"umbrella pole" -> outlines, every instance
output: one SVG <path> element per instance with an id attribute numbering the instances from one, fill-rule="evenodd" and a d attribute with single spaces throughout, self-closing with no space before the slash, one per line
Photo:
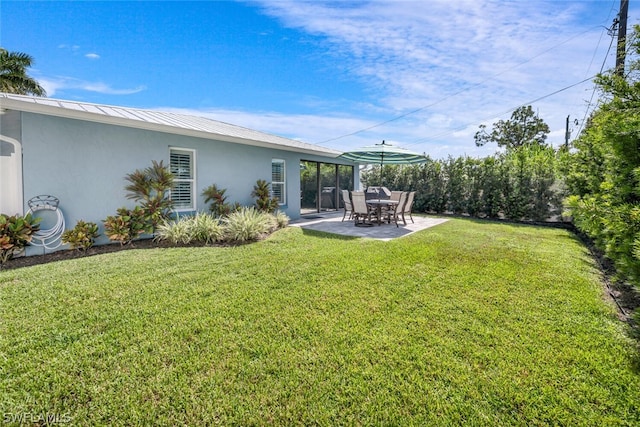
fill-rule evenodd
<path id="1" fill-rule="evenodd" d="M 384 155 L 384 151 L 382 151 L 381 157 L 381 161 L 380 182 L 380 187 L 384 186 L 383 185 L 383 173 Z M 384 146 L 384 142 L 383 140 L 383 144 Z"/>

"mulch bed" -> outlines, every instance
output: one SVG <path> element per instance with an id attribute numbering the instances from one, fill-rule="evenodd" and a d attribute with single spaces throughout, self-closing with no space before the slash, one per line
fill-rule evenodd
<path id="1" fill-rule="evenodd" d="M 54 252 L 41 255 L 21 256 L 11 259 L 2 266 L 2 270 L 6 270 L 48 263 L 58 261 L 79 258 L 130 249 L 137 249 L 152 248 L 166 246 L 154 241 L 150 239 L 136 241 L 132 244 L 122 246 L 119 244 L 109 244 L 91 247 L 85 251 L 75 250 L 61 250 Z"/>

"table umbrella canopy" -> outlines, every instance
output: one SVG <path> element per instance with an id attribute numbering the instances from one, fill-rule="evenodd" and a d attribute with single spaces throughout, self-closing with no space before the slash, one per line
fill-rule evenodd
<path id="1" fill-rule="evenodd" d="M 429 159 L 424 155 L 413 152 L 382 141 L 382 143 L 364 147 L 346 152 L 338 157 L 359 163 L 370 164 L 380 164 L 381 166 L 385 164 L 413 164 L 426 162 Z"/>
<path id="2" fill-rule="evenodd" d="M 359 163 L 370 164 L 380 164 L 380 184 L 383 185 L 383 165 L 388 164 L 416 164 L 425 162 L 429 159 L 426 156 L 386 143 L 383 139 L 382 143 L 364 147 L 354 150 L 346 152 L 338 157 Z"/>

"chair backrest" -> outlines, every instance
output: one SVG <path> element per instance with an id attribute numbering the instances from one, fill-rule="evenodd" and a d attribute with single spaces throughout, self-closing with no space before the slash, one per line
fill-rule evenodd
<path id="1" fill-rule="evenodd" d="M 354 213 L 367 214 L 368 212 L 366 201 L 365 193 L 361 191 L 352 191 L 351 196 L 353 211 Z"/>
<path id="2" fill-rule="evenodd" d="M 354 210 L 353 209 L 350 197 L 349 190 L 341 190 L 345 210 L 350 211 Z"/>
<path id="3" fill-rule="evenodd" d="M 396 208 L 396 212 L 403 212 L 407 199 L 408 193 L 406 192 L 400 192 L 399 198 L 398 200 L 398 204 Z"/>
<path id="4" fill-rule="evenodd" d="M 391 191 L 391 193 L 390 200 L 399 201 L 402 193 L 402 191 Z"/>
<path id="5" fill-rule="evenodd" d="M 408 213 L 406 212 L 410 213 L 414 202 L 415 194 L 417 192 L 413 191 L 409 193 L 404 207 L 403 212 Z"/>

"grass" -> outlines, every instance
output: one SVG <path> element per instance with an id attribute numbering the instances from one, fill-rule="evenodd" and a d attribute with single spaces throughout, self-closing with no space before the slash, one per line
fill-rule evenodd
<path id="1" fill-rule="evenodd" d="M 585 248 L 565 230 L 456 220 L 444 224 L 391 242 L 341 237 L 293 228 L 278 231 L 265 241 L 245 246 L 135 250 L 0 272 L 1 363 L 0 406 L 7 422 L 7 414 L 62 414 L 75 425 L 262 425 L 266 424 L 371 425 L 639 425 L 640 380 L 637 349 L 625 333 L 625 326 L 616 319 L 614 307 L 604 300 L 600 276 Z"/>

